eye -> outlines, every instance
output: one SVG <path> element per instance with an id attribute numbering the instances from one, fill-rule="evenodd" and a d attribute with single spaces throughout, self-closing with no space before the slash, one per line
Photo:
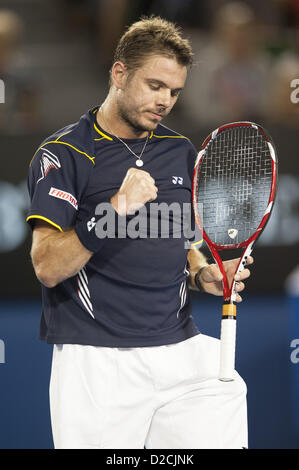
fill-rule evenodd
<path id="1" fill-rule="evenodd" d="M 176 91 L 172 91 L 171 94 L 172 97 L 178 97 L 180 93 L 180 90 L 174 90 Z"/>
<path id="2" fill-rule="evenodd" d="M 150 85 L 150 88 L 155 91 L 158 91 L 160 88 L 160 86 L 156 85 Z"/>

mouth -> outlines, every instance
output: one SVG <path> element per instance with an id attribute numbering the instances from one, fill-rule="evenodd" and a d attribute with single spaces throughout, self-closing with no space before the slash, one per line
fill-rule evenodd
<path id="1" fill-rule="evenodd" d="M 161 121 L 163 117 L 163 115 L 150 111 L 149 112 L 150 114 L 153 119 L 157 121 Z"/>

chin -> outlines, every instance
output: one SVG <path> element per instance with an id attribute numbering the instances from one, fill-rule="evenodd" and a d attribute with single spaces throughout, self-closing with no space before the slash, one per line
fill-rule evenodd
<path id="1" fill-rule="evenodd" d="M 157 128 L 157 127 L 159 123 L 159 121 L 158 121 L 152 120 L 154 121 L 150 121 L 147 126 L 146 124 L 144 127 L 145 127 L 147 131 L 151 131 Z"/>

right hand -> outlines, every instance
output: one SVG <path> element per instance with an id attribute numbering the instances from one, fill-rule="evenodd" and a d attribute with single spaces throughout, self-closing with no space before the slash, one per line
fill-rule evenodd
<path id="1" fill-rule="evenodd" d="M 111 199 L 111 203 L 116 212 L 120 215 L 133 214 L 147 202 L 155 200 L 157 196 L 158 189 L 155 184 L 155 181 L 148 172 L 133 168 L 129 168 L 119 190 Z"/>
<path id="2" fill-rule="evenodd" d="M 201 283 L 203 288 L 206 292 L 220 297 L 223 293 L 223 288 L 222 281 L 223 277 L 221 272 L 216 264 L 211 264 L 203 269 L 199 279 Z M 250 270 L 246 268 L 241 271 L 237 274 L 235 274 L 241 258 L 234 258 L 236 259 L 227 260 L 223 262 L 223 267 L 226 273 L 229 285 L 235 280 L 237 283 L 235 287 L 236 288 L 236 292 L 240 292 L 244 290 L 245 286 L 243 281 L 247 279 L 250 275 Z M 254 261 L 252 256 L 249 256 L 246 261 L 247 265 L 251 265 Z M 240 302 L 242 301 L 242 297 L 237 293 L 235 301 Z"/>

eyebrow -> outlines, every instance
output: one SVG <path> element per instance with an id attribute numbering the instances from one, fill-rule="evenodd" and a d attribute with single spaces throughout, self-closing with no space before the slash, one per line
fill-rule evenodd
<path id="1" fill-rule="evenodd" d="M 154 83 L 163 87 L 168 88 L 167 84 L 160 80 L 156 79 L 153 78 L 153 79 L 150 78 L 145 80 L 149 83 Z M 172 93 L 174 91 L 181 91 L 184 89 L 182 88 L 184 87 L 180 88 L 171 89 Z"/>

